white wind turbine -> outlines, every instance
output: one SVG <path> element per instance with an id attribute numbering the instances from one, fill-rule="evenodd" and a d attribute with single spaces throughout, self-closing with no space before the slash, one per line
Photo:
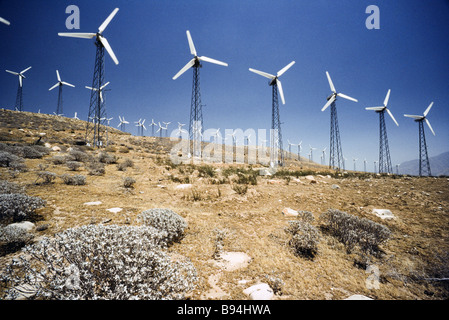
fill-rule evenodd
<path id="1" fill-rule="evenodd" d="M 158 125 L 154 122 L 154 119 L 152 119 L 152 123 L 151 121 L 150 125 L 152 129 L 152 136 L 154 136 L 154 127 Z"/>
<path id="2" fill-rule="evenodd" d="M 77 117 L 77 112 L 75 112 L 73 119 L 79 120 L 78 115 Z"/>
<path id="3" fill-rule="evenodd" d="M 119 116 L 119 125 L 116 127 L 120 127 L 120 128 L 121 131 L 125 131 L 125 125 L 128 124 L 129 124 L 129 122 L 125 120 L 125 117 L 121 118 L 123 117 Z"/>
<path id="4" fill-rule="evenodd" d="M 182 139 L 182 133 L 184 132 L 189 133 L 185 130 L 181 128 L 184 126 L 186 125 L 179 122 L 178 123 L 178 134 L 181 139 Z"/>
<path id="5" fill-rule="evenodd" d="M 23 75 L 26 71 L 27 71 L 32 68 L 31 66 L 25 69 L 20 72 L 16 72 L 8 70 L 5 71 L 9 73 L 18 76 L 19 82 L 19 84 L 16 99 L 16 104 L 15 106 L 16 110 L 21 111 L 23 110 L 23 93 L 22 95 L 23 79 L 27 78 Z"/>
<path id="6" fill-rule="evenodd" d="M 164 122 L 163 120 L 163 122 L 165 126 L 164 128 L 165 132 L 165 136 L 167 137 L 168 131 L 168 125 L 172 123 L 170 122 Z"/>
<path id="7" fill-rule="evenodd" d="M 302 141 L 300 141 L 298 145 L 298 161 L 301 161 L 300 157 L 301 149 L 302 151 L 302 147 L 301 144 L 302 146 Z"/>
<path id="8" fill-rule="evenodd" d="M 359 159 L 357 158 L 353 158 L 354 170 L 355 172 L 356 170 L 356 161 Z"/>
<path id="9" fill-rule="evenodd" d="M 312 147 L 309 143 L 309 147 L 310 153 L 309 152 L 310 156 L 310 161 L 313 162 L 313 150 L 316 150 L 316 148 Z"/>
<path id="10" fill-rule="evenodd" d="M 59 87 L 58 97 L 58 101 L 56 111 L 57 114 L 63 113 L 63 105 L 62 92 L 62 88 L 64 85 L 72 87 L 76 87 L 74 85 L 66 82 L 62 81 L 58 70 L 56 70 L 57 79 L 58 81 L 55 85 L 50 88 L 49 87 L 49 91 L 53 90 L 54 88 Z"/>
<path id="11" fill-rule="evenodd" d="M 119 8 L 115 8 L 105 21 L 99 26 L 98 32 L 94 33 L 58 33 L 59 36 L 68 37 L 80 38 L 87 39 L 92 39 L 95 37 L 98 44 L 104 47 L 116 65 L 120 64 L 110 45 L 107 39 L 103 36 L 103 32 L 104 32 L 106 28 L 119 10 Z"/>
<path id="12" fill-rule="evenodd" d="M 343 162 L 342 158 L 343 154 L 341 145 L 340 134 L 338 126 L 337 110 L 335 103 L 338 97 L 339 97 L 356 102 L 358 102 L 358 100 L 341 93 L 337 93 L 334 85 L 328 72 L 326 70 L 326 74 L 328 81 L 332 94 L 327 97 L 327 102 L 321 110 L 322 112 L 326 110 L 331 105 L 331 110 L 330 139 L 329 162 L 329 168 L 339 168 Z"/>
<path id="13" fill-rule="evenodd" d="M 289 159 L 291 159 L 291 146 L 293 145 L 294 146 L 293 142 L 292 144 L 287 138 L 288 145 L 289 155 Z"/>
<path id="14" fill-rule="evenodd" d="M 324 166 L 325 162 L 325 157 L 326 153 L 325 152 L 327 148 L 325 147 L 322 151 L 322 157 L 321 155 L 322 159 L 322 163 Z"/>
<path id="15" fill-rule="evenodd" d="M 107 82 L 107 83 L 100 87 L 100 89 L 96 88 L 88 87 L 90 86 L 85 86 L 85 88 L 86 88 L 93 91 L 99 91 L 100 99 L 102 103 L 103 101 L 103 93 L 102 93 L 104 89 L 110 82 Z"/>

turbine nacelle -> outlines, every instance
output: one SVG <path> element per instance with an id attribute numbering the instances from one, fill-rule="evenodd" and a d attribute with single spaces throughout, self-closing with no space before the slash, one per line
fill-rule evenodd
<path id="1" fill-rule="evenodd" d="M 325 111 L 331 104 L 337 100 L 337 96 L 351 101 L 358 102 L 358 100 L 341 93 L 337 93 L 337 92 L 334 85 L 328 72 L 326 70 L 326 73 L 331 91 L 332 91 L 332 94 L 331 95 L 327 97 L 327 101 L 328 101 L 321 110 L 321 111 Z"/>
<path id="2" fill-rule="evenodd" d="M 195 57 L 189 61 L 173 78 L 173 80 L 175 80 L 189 69 L 193 67 L 194 68 L 202 67 L 201 62 L 207 62 L 215 64 L 224 66 L 228 66 L 228 64 L 214 59 L 203 56 L 198 56 L 189 30 L 186 31 L 190 50 L 190 53 Z"/>

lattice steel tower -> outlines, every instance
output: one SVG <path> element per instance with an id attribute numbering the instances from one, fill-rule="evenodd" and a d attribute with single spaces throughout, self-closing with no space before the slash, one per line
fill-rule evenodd
<path id="1" fill-rule="evenodd" d="M 431 103 L 425 111 L 422 116 L 416 115 L 412 115 L 404 114 L 405 117 L 413 118 L 419 125 L 419 175 L 422 176 L 426 175 L 431 176 L 430 162 L 429 161 L 425 136 L 424 127 L 424 122 L 426 122 L 429 128 L 435 137 L 435 132 L 431 126 L 429 120 L 426 118 L 429 112 L 433 105 L 433 101 Z"/>
<path id="2" fill-rule="evenodd" d="M 86 143 L 88 143 L 95 147 L 105 146 L 107 141 L 103 141 L 103 131 L 105 131 L 106 113 L 104 98 L 102 92 L 104 88 L 108 83 L 104 84 L 104 50 L 106 50 L 117 66 L 119 63 L 107 39 L 102 35 L 106 28 L 112 20 L 119 10 L 119 8 L 115 8 L 113 11 L 101 25 L 96 33 L 58 33 L 59 36 L 89 39 L 95 38 L 96 56 L 93 79 L 92 83 L 92 87 L 85 87 L 91 90 L 91 95 L 86 130 Z"/>
<path id="3" fill-rule="evenodd" d="M 202 68 L 201 61 L 203 61 L 224 66 L 228 66 L 228 64 L 214 59 L 203 56 L 198 57 L 189 29 L 186 33 L 189 45 L 190 53 L 194 56 L 173 78 L 174 81 L 181 75 L 189 69 L 193 67 L 193 78 L 192 91 L 189 126 L 189 134 L 191 146 L 191 151 L 193 148 L 193 155 L 196 157 L 201 157 L 201 145 L 203 128 L 203 118 L 201 97 L 200 88 L 200 68 Z"/>
<path id="4" fill-rule="evenodd" d="M 270 134 L 270 166 L 284 166 L 284 155 L 282 139 L 281 122 L 280 120 L 279 109 L 278 95 L 280 95 L 283 104 L 285 104 L 285 100 L 281 82 L 279 79 L 289 68 L 295 64 L 295 61 L 293 61 L 279 71 L 274 75 L 261 71 L 249 68 L 250 71 L 260 75 L 266 78 L 270 79 L 269 86 L 272 86 L 272 118 Z"/>
<path id="5" fill-rule="evenodd" d="M 386 96 L 384 101 L 383 106 L 375 107 L 369 107 L 365 109 L 374 111 L 379 114 L 379 127 L 380 125 L 379 132 L 380 132 L 379 139 L 379 173 L 393 173 L 393 169 L 392 167 L 390 154 L 388 141 L 387 132 L 385 121 L 385 113 L 386 111 L 397 126 L 399 126 L 392 113 L 387 107 L 391 91 L 389 88 Z"/>
<path id="6" fill-rule="evenodd" d="M 330 76 L 326 70 L 327 77 L 332 94 L 327 98 L 327 102 L 321 110 L 321 111 L 325 111 L 330 105 L 331 109 L 330 139 L 329 162 L 329 167 L 333 169 L 340 170 L 344 163 L 339 129 L 336 105 L 337 96 L 351 101 L 358 102 L 357 100 L 346 95 L 341 93 L 337 93 L 333 83 Z"/>

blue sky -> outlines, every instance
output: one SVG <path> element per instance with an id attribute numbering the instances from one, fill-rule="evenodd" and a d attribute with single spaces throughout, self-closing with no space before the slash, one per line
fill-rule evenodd
<path id="1" fill-rule="evenodd" d="M 303 141 L 302 155 L 306 156 L 309 144 L 318 149 L 314 153 L 314 161 L 319 162 L 319 150 L 329 146 L 330 109 L 320 112 L 330 91 L 325 72 L 329 72 L 338 91 L 358 99 L 359 103 L 338 99 L 337 105 L 343 152 L 346 158 L 367 159 L 369 171 L 378 158 L 379 128 L 378 115 L 364 107 L 382 105 L 387 91 L 391 89 L 389 107 L 399 124 L 398 128 L 388 116 L 386 122 L 393 164 L 418 158 L 418 124 L 402 114 L 422 114 L 432 100 L 435 104 L 428 116 L 436 135 L 426 128 L 429 155 L 434 156 L 449 150 L 449 22 L 449 1 L 399 0 L 393 1 L 327 0 L 305 1 L 178 0 L 62 1 L 0 0 L 0 16 L 12 22 L 10 26 L 0 25 L 1 50 L 0 55 L 0 107 L 11 109 L 16 101 L 17 79 L 3 70 L 20 71 L 30 66 L 24 85 L 24 111 L 51 113 L 56 112 L 57 90 L 47 91 L 56 81 L 55 69 L 59 70 L 64 81 L 74 84 L 76 88 L 64 88 L 64 115 L 72 117 L 75 111 L 84 120 L 88 115 L 90 93 L 84 86 L 91 86 L 95 56 L 94 40 L 58 37 L 57 32 L 96 32 L 99 26 L 117 6 L 120 10 L 104 33 L 120 62 L 117 66 L 109 57 L 105 57 L 106 80 L 111 82 L 106 97 L 107 115 L 114 118 L 110 124 L 117 128 L 119 114 L 132 123 L 139 119 L 172 122 L 168 129 L 174 129 L 177 122 L 187 123 L 189 119 L 192 79 L 192 72 L 188 71 L 176 80 L 171 79 L 191 58 L 185 30 L 190 30 L 198 54 L 229 63 L 228 67 L 204 63 L 201 72 L 201 87 L 205 128 L 238 129 L 269 129 L 271 122 L 271 90 L 266 79 L 248 71 L 252 68 L 274 74 L 294 59 L 297 63 L 281 77 L 287 104 L 281 106 L 281 119 L 285 149 L 288 139 L 294 143 Z M 73 3 L 80 8 L 80 30 L 67 30 L 65 8 Z M 380 30 L 368 30 L 365 25 L 367 5 L 377 5 L 380 10 Z M 137 134 L 137 127 L 129 124 L 126 131 Z M 352 160 L 348 160 L 345 167 L 353 169 Z M 358 160 L 357 169 L 363 168 L 363 162 Z M 147 126 L 146 136 L 152 132 Z"/>

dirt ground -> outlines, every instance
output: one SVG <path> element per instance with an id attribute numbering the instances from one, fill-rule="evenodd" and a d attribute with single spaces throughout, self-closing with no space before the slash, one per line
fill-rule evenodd
<path id="1" fill-rule="evenodd" d="M 74 173 L 63 164 L 54 164 L 51 160 L 54 156 L 67 154 L 67 148 L 77 148 L 77 142 L 84 138 L 84 122 L 55 116 L 2 110 L 0 116 L 0 142 L 10 144 L 34 143 L 42 136 L 41 141 L 57 149 L 41 159 L 26 159 L 27 171 L 13 174 L 8 168 L 0 168 L 1 179 L 15 182 L 25 187 L 27 195 L 38 196 L 47 201 L 46 207 L 39 210 L 40 219 L 33 222 L 38 226 L 47 224 L 48 228 L 35 234 L 37 239 L 42 236 L 50 236 L 65 229 L 92 223 L 125 224 L 138 224 L 137 215 L 145 210 L 153 208 L 169 208 L 183 217 L 188 223 L 185 237 L 168 250 L 188 257 L 197 269 L 199 281 L 195 290 L 189 294 L 189 299 L 249 299 L 242 290 L 263 281 L 275 289 L 274 300 L 341 300 L 358 293 L 377 300 L 448 299 L 447 283 L 433 278 L 448 278 L 449 269 L 449 179 L 445 177 L 430 177 L 384 176 L 349 171 L 339 175 L 323 166 L 309 163 L 305 160 L 287 159 L 283 175 L 267 176 L 257 175 L 256 181 L 238 184 L 237 168 L 249 172 L 264 167 L 232 164 L 176 165 L 170 161 L 168 153 L 172 145 L 168 138 L 136 137 L 111 128 L 108 133 L 110 144 L 105 150 L 116 157 L 116 163 L 105 165 L 105 175 L 91 175 L 83 165 Z M 330 209 L 337 209 L 362 218 L 366 218 L 388 227 L 392 233 L 390 239 L 381 246 L 382 254 L 363 258 L 356 252 L 348 252 L 342 243 L 322 230 L 320 215 Z M 285 216 L 282 212 L 285 208 L 312 212 L 314 219 L 312 223 L 320 232 L 317 254 L 312 260 L 295 254 L 289 245 L 290 235 L 284 230 L 295 217 Z M 241 252 L 250 257 L 249 263 L 232 271 L 218 265 L 216 256 L 219 243 L 221 252 Z M 44 169 L 59 175 L 77 173 L 86 176 L 86 184 L 78 186 L 67 185 L 59 178 L 48 184 L 40 183 L 36 174 Z M 388 209 L 394 214 L 394 219 L 382 219 L 373 214 L 373 209 Z M 118 170 L 117 163 L 130 159 L 135 164 L 124 171 Z M 133 189 L 124 187 L 123 183 L 125 176 L 135 180 Z M 2 265 L 12 258 L 13 253 L 0 257 Z M 98 156 L 98 151 L 85 148 L 86 153 Z M 377 281 L 375 287 L 369 285 L 375 275 Z M 110 208 L 121 208 L 121 212 L 110 212 Z M 102 203 L 95 205 L 85 204 L 98 201 Z M 178 188 L 186 184 L 185 189 Z"/>

